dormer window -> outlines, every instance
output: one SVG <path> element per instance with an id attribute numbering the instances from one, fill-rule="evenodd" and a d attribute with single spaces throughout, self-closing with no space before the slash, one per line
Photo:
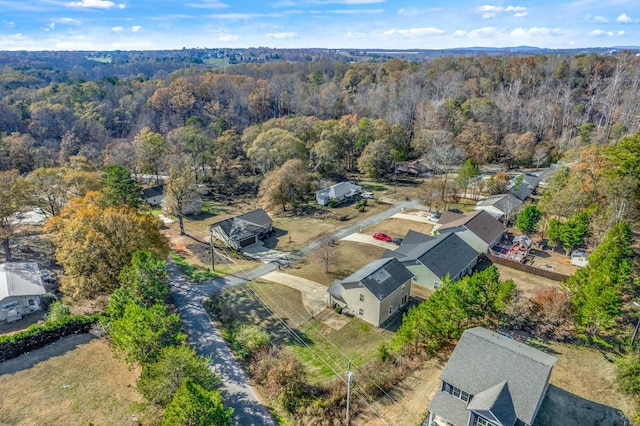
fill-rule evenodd
<path id="1" fill-rule="evenodd" d="M 477 416 L 476 419 L 475 425 L 478 426 L 496 426 L 496 424 L 482 417 Z"/>

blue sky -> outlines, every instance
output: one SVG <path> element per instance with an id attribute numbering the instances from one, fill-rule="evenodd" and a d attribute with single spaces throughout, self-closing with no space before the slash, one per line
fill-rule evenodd
<path id="1" fill-rule="evenodd" d="M 640 46 L 640 0 L 548 0 L 504 2 L 500 1 L 434 0 L 246 0 L 242 1 L 230 0 L 0 0 L 0 50 L 128 50 L 267 46 L 287 48 L 318 47 L 334 48 L 435 49 L 478 46 L 501 47 L 524 45 L 553 48 Z"/>

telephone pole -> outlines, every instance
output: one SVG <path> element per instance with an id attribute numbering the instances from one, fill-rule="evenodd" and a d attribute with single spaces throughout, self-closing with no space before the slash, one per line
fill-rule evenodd
<path id="1" fill-rule="evenodd" d="M 213 234 L 211 230 L 210 229 L 209 235 L 210 233 L 210 239 L 209 244 L 210 242 L 211 258 L 211 262 L 212 270 L 215 270 L 215 257 L 213 241 Z"/>
<path id="2" fill-rule="evenodd" d="M 346 413 L 346 426 L 349 426 L 350 420 L 350 397 L 351 383 L 353 379 L 353 375 L 351 371 L 351 360 L 348 361 L 347 378 L 347 392 Z"/>

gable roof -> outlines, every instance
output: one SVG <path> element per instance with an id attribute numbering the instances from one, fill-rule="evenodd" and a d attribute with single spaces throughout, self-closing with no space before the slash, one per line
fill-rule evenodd
<path id="1" fill-rule="evenodd" d="M 25 296 L 40 295 L 46 293 L 42 280 L 38 266 L 35 262 L 7 262 L 0 265 L 0 300 L 13 296 Z"/>
<path id="2" fill-rule="evenodd" d="M 477 405 L 487 405 L 491 395 L 495 396 L 498 392 L 489 392 L 490 388 L 505 381 L 508 385 L 508 390 L 513 403 L 514 412 L 517 418 L 527 424 L 532 424 L 539 406 L 539 402 L 544 395 L 552 368 L 557 360 L 552 356 L 507 337 L 480 327 L 474 327 L 464 332 L 440 376 L 441 380 L 473 395 L 472 402 L 478 394 L 481 398 Z M 507 397 L 497 394 L 496 403 L 504 404 Z M 500 411 L 505 417 L 507 412 Z"/>
<path id="3" fill-rule="evenodd" d="M 344 279 L 340 281 L 341 284 L 360 283 L 372 293 L 378 300 L 382 301 L 403 284 L 410 280 L 414 275 L 395 258 L 386 258 L 373 261 Z"/>
<path id="4" fill-rule="evenodd" d="M 459 220 L 464 215 L 459 213 L 453 212 L 447 210 L 441 213 L 440 218 L 438 221 L 438 225 L 443 225 L 451 223 L 451 222 Z"/>
<path id="5" fill-rule="evenodd" d="M 507 188 L 514 196 L 521 200 L 526 200 L 535 190 L 539 184 L 540 180 L 537 176 L 527 173 L 520 175 L 523 176 L 521 183 L 516 190 L 515 185 L 515 180 L 517 177 L 511 180 Z"/>
<path id="6" fill-rule="evenodd" d="M 321 189 L 316 192 L 321 195 L 326 195 L 330 198 L 339 199 L 347 195 L 353 195 L 361 191 L 361 187 L 350 182 L 342 182 L 332 186 Z"/>
<path id="7" fill-rule="evenodd" d="M 159 186 L 155 186 L 148 188 L 146 188 L 142 190 L 142 198 L 145 199 L 152 198 L 154 197 L 163 195 L 164 185 L 157 185 Z"/>
<path id="8" fill-rule="evenodd" d="M 513 403 L 507 382 L 503 381 L 473 396 L 466 409 L 480 411 L 489 411 L 504 425 L 513 425 L 516 420 Z"/>
<path id="9" fill-rule="evenodd" d="M 238 242 L 245 239 L 262 232 L 265 228 L 272 224 L 272 220 L 263 209 L 259 209 L 212 224 L 211 228 L 219 227 L 230 238 Z"/>
<path id="10" fill-rule="evenodd" d="M 487 244 L 491 244 L 506 231 L 506 227 L 499 221 L 484 210 L 477 210 L 465 214 L 460 218 L 447 224 L 439 229 L 438 232 L 443 233 L 460 226 L 463 226 L 472 232 Z"/>
<path id="11" fill-rule="evenodd" d="M 479 207 L 493 207 L 499 210 L 504 213 L 513 212 L 518 209 L 522 206 L 523 202 L 511 194 L 509 193 L 507 194 L 500 194 L 489 197 L 487 199 L 479 201 L 476 205 L 476 210 Z"/>
<path id="12" fill-rule="evenodd" d="M 439 278 L 443 278 L 448 274 L 453 277 L 464 271 L 468 264 L 478 257 L 477 251 L 454 233 L 438 236 L 435 241 L 431 241 L 425 244 L 430 246 L 428 250 L 422 255 L 418 259 L 422 264 Z"/>

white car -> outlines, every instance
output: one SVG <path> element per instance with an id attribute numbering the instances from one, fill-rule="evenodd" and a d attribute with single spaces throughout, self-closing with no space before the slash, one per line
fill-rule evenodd
<path id="1" fill-rule="evenodd" d="M 441 214 L 439 213 L 436 213 L 429 215 L 427 218 L 428 221 L 433 222 L 438 222 L 441 216 Z"/>
<path id="2" fill-rule="evenodd" d="M 362 193 L 361 194 L 361 198 L 372 199 L 374 198 L 374 196 L 372 192 L 364 192 Z"/>

